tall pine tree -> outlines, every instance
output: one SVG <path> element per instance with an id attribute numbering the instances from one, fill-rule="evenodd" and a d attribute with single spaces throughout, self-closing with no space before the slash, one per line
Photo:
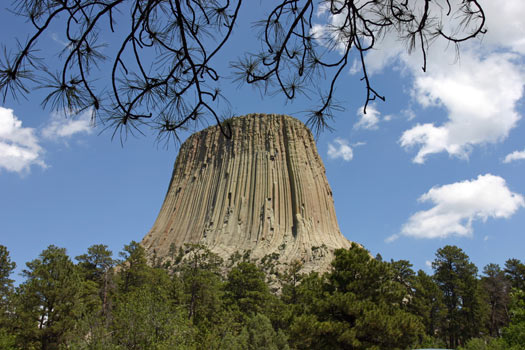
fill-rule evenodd
<path id="1" fill-rule="evenodd" d="M 48 350 L 57 349 L 62 346 L 66 346 L 76 334 L 80 319 L 83 313 L 84 303 L 90 296 L 86 295 L 82 279 L 78 270 L 67 255 L 65 249 L 51 245 L 41 253 L 37 259 L 27 263 L 27 269 L 22 272 L 26 281 L 19 286 L 17 293 L 17 310 L 19 333 L 19 342 L 22 348 Z"/>
<path id="2" fill-rule="evenodd" d="M 463 252 L 463 250 L 455 246 L 448 245 L 437 250 L 436 254 L 436 258 L 432 264 L 434 271 L 434 278 L 443 293 L 443 301 L 447 310 L 447 316 L 442 328 L 442 333 L 450 348 L 455 348 L 459 345 L 464 344 L 468 339 L 479 336 L 482 329 L 484 316 L 481 295 L 477 277 L 478 268 L 470 261 L 468 255 Z"/>

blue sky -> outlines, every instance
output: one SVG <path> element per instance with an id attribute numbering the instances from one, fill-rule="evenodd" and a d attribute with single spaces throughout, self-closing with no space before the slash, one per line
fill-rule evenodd
<path id="1" fill-rule="evenodd" d="M 458 61 L 453 49 L 438 40 L 431 49 L 427 73 L 422 73 L 419 54 L 406 55 L 402 43 L 387 35 L 378 49 L 366 55 L 372 81 L 387 101 L 371 105 L 366 116 L 361 113 L 366 93 L 359 74 L 349 68 L 337 86 L 337 98 L 346 109 L 337 113 L 333 123 L 334 131 L 320 134 L 317 143 L 333 193 L 341 232 L 349 239 L 361 243 L 374 254 L 380 253 L 385 259 L 409 259 L 417 269 L 431 271 L 428 266 L 438 248 L 450 243 L 462 247 L 481 270 L 488 262 L 503 264 L 507 258 L 525 259 L 525 135 L 523 93 L 525 78 L 523 62 L 525 55 L 525 4 L 520 0 L 507 0 L 502 4 L 484 0 L 488 32 L 481 40 L 475 40 L 463 46 Z M 35 90 L 25 100 L 8 98 L 0 107 L 0 243 L 8 247 L 18 272 L 50 244 L 66 247 L 71 256 L 82 255 L 91 244 L 106 244 L 116 253 L 132 240 L 140 241 L 153 224 L 164 198 L 177 152 L 176 145 L 155 144 L 155 134 L 128 138 L 123 145 L 101 126 L 91 127 L 87 113 L 70 119 L 40 106 L 45 91 Z M 313 103 L 305 96 L 290 104 L 279 95 L 263 97 L 254 89 L 226 81 L 222 86 L 236 115 L 259 112 L 289 114 L 299 117 Z M 245 4 L 243 22 L 216 65 L 225 67 L 238 54 L 254 45 L 249 28 L 250 16 L 260 13 L 255 3 Z M 0 14 L 0 43 L 14 48 L 16 37 L 24 39 L 28 34 L 26 23 L 1 9 Z M 63 40 L 57 26 L 41 42 L 42 53 L 60 50 Z M 319 24 L 339 20 L 319 14 Z"/>

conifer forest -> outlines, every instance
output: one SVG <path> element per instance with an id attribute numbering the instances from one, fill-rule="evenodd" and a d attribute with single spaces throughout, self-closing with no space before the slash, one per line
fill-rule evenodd
<path id="1" fill-rule="evenodd" d="M 23 269 L 21 282 L 15 287 L 12 274 L 15 267 L 5 246 L 0 246 L 0 350 L 101 349 L 152 349 L 156 350 L 173 349 L 402 349 L 431 348 L 468 349 L 523 349 L 525 342 L 525 264 L 517 259 L 508 259 L 504 266 L 490 264 L 479 270 L 460 247 L 448 245 L 436 251 L 431 276 L 422 270 L 415 272 L 408 260 L 386 261 L 355 244 L 351 248 L 336 250 L 329 272 L 302 274 L 300 260 L 285 267 L 276 265 L 277 256 L 271 255 L 257 261 L 251 260 L 249 252 L 239 252 L 224 261 L 201 245 L 189 245 L 172 251 L 165 261 L 149 256 L 138 242 L 130 242 L 115 258 L 105 245 L 92 245 L 84 255 L 71 258 L 65 249 L 51 245 Z"/>

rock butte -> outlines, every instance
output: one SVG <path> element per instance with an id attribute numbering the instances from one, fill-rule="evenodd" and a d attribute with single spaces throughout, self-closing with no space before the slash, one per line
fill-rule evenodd
<path id="1" fill-rule="evenodd" d="M 295 260 L 304 261 L 303 272 L 328 270 L 334 248 L 348 248 L 351 244 L 340 232 L 337 222 L 331 190 L 326 178 L 324 165 L 318 154 L 312 134 L 302 122 L 286 115 L 272 115 L 252 114 L 229 119 L 232 132 L 232 138 L 225 137 L 218 126 L 210 127 L 194 134 L 183 143 L 175 163 L 171 181 L 161 210 L 150 232 L 144 237 L 142 244 L 150 254 L 154 253 L 159 257 L 166 257 L 172 245 L 179 247 L 187 243 L 202 243 L 226 260 L 232 253 L 251 250 L 251 257 L 257 259 L 273 253 L 279 253 L 279 263 L 289 263 Z"/>

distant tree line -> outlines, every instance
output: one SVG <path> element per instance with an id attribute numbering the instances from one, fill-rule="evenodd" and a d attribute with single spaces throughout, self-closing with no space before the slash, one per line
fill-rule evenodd
<path id="1" fill-rule="evenodd" d="M 276 265 L 278 256 L 270 255 L 259 261 L 252 261 L 248 253 L 234 255 L 226 262 L 201 245 L 190 245 L 173 251 L 169 259 L 148 258 L 140 244 L 131 241 L 115 260 L 106 245 L 94 245 L 73 261 L 62 248 L 51 245 L 35 259 L 27 263 L 22 273 L 24 281 L 16 287 L 10 277 L 15 267 L 5 246 L 0 245 L 0 350 L 36 349 L 129 350 L 249 349 L 281 350 L 288 349 L 410 349 L 428 347 L 444 347 L 468 350 L 522 349 L 525 342 L 525 265 L 518 259 L 508 259 L 503 268 L 495 264 L 486 265 L 479 277 L 477 268 L 460 248 L 450 245 L 439 249 L 432 264 L 433 275 L 413 270 L 409 260 L 385 261 L 379 256 L 372 258 L 368 251 L 358 246 L 337 250 L 329 273 L 301 274 L 301 262 L 295 262 L 281 269 Z"/>

